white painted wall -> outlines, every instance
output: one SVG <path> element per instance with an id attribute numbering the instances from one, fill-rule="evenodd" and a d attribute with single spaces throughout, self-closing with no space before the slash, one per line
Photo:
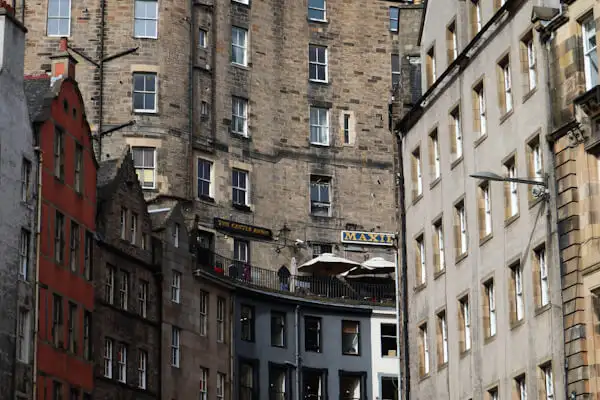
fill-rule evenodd
<path id="1" fill-rule="evenodd" d="M 381 388 L 381 375 L 388 376 L 398 377 L 399 363 L 397 357 L 382 357 L 381 334 L 381 324 L 396 324 L 396 318 L 395 309 L 386 308 L 386 309 L 374 309 L 371 318 L 371 326 L 372 350 L 371 354 L 372 360 L 372 393 L 371 398 L 375 400 L 381 400 L 380 392 Z"/>

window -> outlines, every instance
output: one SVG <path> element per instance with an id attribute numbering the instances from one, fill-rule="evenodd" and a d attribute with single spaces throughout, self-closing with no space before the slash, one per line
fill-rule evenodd
<path id="1" fill-rule="evenodd" d="M 119 285 L 119 307 L 124 310 L 128 310 L 128 297 L 129 273 L 125 271 L 121 271 L 121 275 Z"/>
<path id="2" fill-rule="evenodd" d="M 505 114 L 512 111 L 513 105 L 512 82 L 509 57 L 507 56 L 499 63 L 500 85 L 500 105 L 501 111 Z"/>
<path id="3" fill-rule="evenodd" d="M 217 342 L 222 343 L 224 342 L 225 334 L 225 322 L 226 306 L 225 299 L 218 297 L 217 300 L 217 313 L 216 317 L 217 321 Z"/>
<path id="4" fill-rule="evenodd" d="M 396 324 L 385 324 L 381 323 L 381 353 L 382 357 L 397 357 L 397 331 Z"/>
<path id="5" fill-rule="evenodd" d="M 460 110 L 457 106 L 450 114 L 450 121 L 451 143 L 451 150 L 454 160 L 462 159 L 463 155 L 463 142 L 461 121 Z"/>
<path id="6" fill-rule="evenodd" d="M 588 16 L 581 24 L 583 44 L 584 62 L 584 67 L 586 90 L 589 90 L 598 84 L 598 59 L 597 50 L 596 27 L 596 22 L 593 15 Z"/>
<path id="7" fill-rule="evenodd" d="M 249 178 L 248 173 L 249 172 L 237 169 L 232 169 L 232 199 L 233 203 L 238 205 L 247 206 L 249 202 L 248 190 L 249 186 Z"/>
<path id="8" fill-rule="evenodd" d="M 269 365 L 269 400 L 284 400 L 288 399 L 287 384 L 287 371 L 285 367 L 281 366 L 273 365 Z"/>
<path id="9" fill-rule="evenodd" d="M 176 303 L 180 303 L 181 299 L 180 300 L 181 290 L 181 278 L 182 274 L 178 271 L 173 270 L 172 273 L 171 295 L 171 298 L 172 302 Z"/>
<path id="10" fill-rule="evenodd" d="M 454 20 L 447 28 L 446 38 L 448 53 L 448 66 L 458 57 L 458 42 L 456 28 L 456 23 Z"/>
<path id="11" fill-rule="evenodd" d="M 516 216 L 519 212 L 519 204 L 518 187 L 518 183 L 514 182 L 505 182 L 504 186 L 505 194 L 505 208 L 506 206 L 505 215 L 506 219 Z M 511 157 L 504 165 L 505 173 L 505 177 L 512 179 L 517 178 L 517 173 L 515 157 Z"/>
<path id="12" fill-rule="evenodd" d="M 456 252 L 458 256 L 466 254 L 468 249 L 467 242 L 467 229 L 465 209 L 463 200 L 455 206 L 455 226 L 456 248 Z"/>
<path id="13" fill-rule="evenodd" d="M 385 376 L 381 378 L 381 385 L 380 400 L 398 400 L 398 379 L 394 377 L 389 377 Z"/>
<path id="14" fill-rule="evenodd" d="M 314 107 L 310 106 L 310 143 L 314 145 L 318 145 L 329 146 L 329 110 L 326 108 Z"/>
<path id="15" fill-rule="evenodd" d="M 30 249 L 30 245 L 31 235 L 29 231 L 24 229 L 21 229 L 19 248 L 20 264 L 19 273 L 19 277 L 23 280 L 27 280 L 28 278 L 29 257 Z"/>
<path id="16" fill-rule="evenodd" d="M 113 340 L 109 338 L 105 338 L 104 345 L 104 376 L 108 378 L 112 378 L 113 374 L 112 375 L 113 369 Z"/>
<path id="17" fill-rule="evenodd" d="M 156 189 L 156 149 L 152 147 L 133 147 L 132 151 L 133 153 L 134 165 L 138 178 L 143 189 Z"/>
<path id="18" fill-rule="evenodd" d="M 311 176 L 310 187 L 310 196 L 311 206 L 310 210 L 312 215 L 316 216 L 327 217 L 331 216 L 331 179 L 327 177 Z"/>
<path id="19" fill-rule="evenodd" d="M 498 388 L 496 387 L 493 388 L 487 391 L 487 400 L 498 400 Z"/>
<path id="20" fill-rule="evenodd" d="M 175 248 L 179 248 L 180 242 L 180 225 L 179 223 L 175 223 L 173 229 L 173 244 Z"/>
<path id="21" fill-rule="evenodd" d="M 426 57 L 426 71 L 427 87 L 431 87 L 437 78 L 436 69 L 435 49 L 433 45 L 427 52 Z"/>
<path id="22" fill-rule="evenodd" d="M 436 222 L 435 222 L 433 227 L 434 229 L 433 241 L 434 243 L 434 267 L 436 272 L 440 272 L 445 270 L 445 256 L 444 239 L 443 224 L 441 218 Z"/>
<path id="23" fill-rule="evenodd" d="M 471 34 L 471 38 L 472 38 L 479 33 L 482 27 L 482 20 L 481 5 L 479 0 L 471 0 L 470 7 L 470 16 Z"/>
<path id="24" fill-rule="evenodd" d="M 62 297 L 56 294 L 53 294 L 53 307 L 52 330 L 52 334 L 53 342 L 56 347 L 63 347 L 63 302 Z"/>
<path id="25" fill-rule="evenodd" d="M 217 373 L 216 395 L 217 400 L 224 400 L 225 396 L 225 374 L 221 373 Z"/>
<path id="26" fill-rule="evenodd" d="M 132 212 L 131 214 L 130 233 L 130 241 L 132 244 L 136 244 L 137 242 L 138 221 L 138 217 L 136 213 Z"/>
<path id="27" fill-rule="evenodd" d="M 330 244 L 316 243 L 311 243 L 312 251 L 312 257 L 315 258 L 323 254 L 328 253 L 332 253 L 332 245 Z"/>
<path id="28" fill-rule="evenodd" d="M 356 321 L 351 321 L 344 320 L 342 323 L 342 354 L 347 355 L 360 355 L 360 322 Z"/>
<path id="29" fill-rule="evenodd" d="M 424 324 L 419 327 L 419 344 L 420 366 L 420 375 L 423 376 L 429 374 L 429 367 L 430 369 L 429 360 L 429 348 L 428 339 L 427 326 L 428 325 Z"/>
<path id="30" fill-rule="evenodd" d="M 30 198 L 31 190 L 31 174 L 32 166 L 30 161 L 24 158 L 22 161 L 21 176 L 21 201 L 28 202 Z"/>
<path id="31" fill-rule="evenodd" d="M 238 97 L 232 97 L 232 116 L 231 129 L 233 133 L 248 137 L 248 100 Z"/>
<path id="32" fill-rule="evenodd" d="M 490 338 L 496 335 L 497 327 L 496 305 L 495 296 L 495 290 L 494 281 L 491 279 L 484 284 L 484 328 L 486 337 Z"/>
<path id="33" fill-rule="evenodd" d="M 47 36 L 67 37 L 70 36 L 71 12 L 71 0 L 49 0 L 48 3 L 47 26 Z"/>
<path id="34" fill-rule="evenodd" d="M 85 233 L 84 264 L 84 278 L 91 282 L 92 276 L 92 264 L 93 260 L 92 255 L 93 237 L 91 233 L 86 231 Z"/>
<path id="35" fill-rule="evenodd" d="M 544 389 L 543 393 L 546 400 L 554 400 L 554 387 L 552 367 L 550 363 L 546 365 L 541 367 L 542 376 L 543 376 Z"/>
<path id="36" fill-rule="evenodd" d="M 64 141 L 64 132 L 59 128 L 55 126 L 54 151 L 54 176 L 60 180 L 64 180 L 64 164 L 65 160 Z"/>
<path id="37" fill-rule="evenodd" d="M 392 85 L 395 86 L 400 84 L 401 77 L 400 62 L 400 56 L 397 54 L 392 54 L 391 57 L 392 80 Z"/>
<path id="38" fill-rule="evenodd" d="M 487 134 L 487 114 L 485 96 L 483 81 L 475 87 L 474 92 L 474 99 L 475 113 L 474 128 L 475 132 L 478 132 L 480 137 L 481 137 Z"/>
<path id="39" fill-rule="evenodd" d="M 526 379 L 525 375 L 522 375 L 516 378 L 515 378 L 516 400 L 527 400 L 527 394 Z"/>
<path id="40" fill-rule="evenodd" d="M 247 241 L 234 238 L 234 261 L 241 263 L 250 263 L 249 243 Z"/>
<path id="41" fill-rule="evenodd" d="M 249 0 L 232 0 L 238 3 L 244 4 L 248 5 L 249 4 Z"/>
<path id="42" fill-rule="evenodd" d="M 243 66 L 247 66 L 247 41 L 248 31 L 242 28 L 233 26 L 232 29 L 232 40 L 231 44 L 232 58 L 232 63 Z"/>
<path id="43" fill-rule="evenodd" d="M 254 367 L 251 363 L 247 362 L 240 362 L 240 372 L 239 376 L 240 382 L 239 386 L 240 390 L 239 396 L 239 400 L 251 400 L 255 399 L 255 386 L 254 384 L 256 379 Z"/>
<path id="44" fill-rule="evenodd" d="M 429 136 L 430 140 L 430 147 L 429 151 L 430 157 L 430 170 L 432 173 L 432 178 L 433 180 L 437 179 L 441 177 L 441 167 L 440 150 L 440 146 L 437 129 L 434 129 Z"/>
<path id="45" fill-rule="evenodd" d="M 63 387 L 61 383 L 57 381 L 53 381 L 52 384 L 53 397 L 52 400 L 62 400 L 63 398 Z"/>
<path id="46" fill-rule="evenodd" d="M 271 346 L 280 347 L 285 347 L 286 343 L 286 313 L 271 311 Z"/>
<path id="47" fill-rule="evenodd" d="M 146 389 L 147 385 L 147 363 L 148 355 L 146 351 L 140 349 L 138 353 L 138 387 L 141 389 Z"/>
<path id="48" fill-rule="evenodd" d="M 200 320 L 199 331 L 200 336 L 206 336 L 208 329 L 208 318 L 209 300 L 209 296 L 208 292 L 200 291 L 199 302 L 200 302 L 199 307 Z"/>
<path id="49" fill-rule="evenodd" d="M 64 260 L 65 236 L 65 218 L 63 214 L 56 210 L 55 219 L 55 260 L 58 265 L 62 264 Z"/>
<path id="50" fill-rule="evenodd" d="M 92 319 L 91 312 L 84 310 L 83 327 L 83 343 L 84 359 L 89 360 L 91 359 L 92 351 L 91 328 Z"/>
<path id="51" fill-rule="evenodd" d="M 171 365 L 174 367 L 179 368 L 180 364 L 180 333 L 181 333 L 180 329 L 176 327 L 172 327 L 171 344 Z"/>
<path id="52" fill-rule="evenodd" d="M 447 321 L 446 317 L 446 313 L 447 312 L 443 311 L 437 314 L 438 336 L 438 365 L 443 365 L 447 363 L 449 358 L 448 337 Z"/>
<path id="53" fill-rule="evenodd" d="M 466 296 L 459 300 L 459 318 L 461 326 L 461 351 L 464 352 L 470 350 L 471 346 L 471 334 L 470 311 L 469 300 L 467 296 Z"/>
<path id="54" fill-rule="evenodd" d="M 70 390 L 70 400 L 79 400 L 80 393 L 80 389 L 75 387 L 71 387 Z"/>
<path id="55" fill-rule="evenodd" d="M 125 344 L 121 343 L 118 345 L 117 358 L 117 380 L 120 382 L 127 383 L 127 348 Z"/>
<path id="56" fill-rule="evenodd" d="M 365 399 L 365 395 L 363 385 L 363 377 L 361 374 L 353 373 L 341 373 L 339 377 L 339 382 L 340 400 L 360 400 Z"/>
<path id="57" fill-rule="evenodd" d="M 140 280 L 139 286 L 138 297 L 138 311 L 141 317 L 146 318 L 147 314 L 147 310 L 148 292 L 149 286 L 148 281 Z"/>
<path id="58" fill-rule="evenodd" d="M 202 159 L 198 159 L 197 180 L 198 178 L 197 187 L 197 194 L 198 198 L 212 198 L 212 173 L 213 163 L 210 161 Z"/>
<path id="59" fill-rule="evenodd" d="M 70 266 L 72 272 L 76 273 L 78 270 L 80 258 L 80 254 L 79 250 L 80 246 L 80 234 L 79 225 L 75 222 L 71 220 L 70 239 L 70 258 L 69 262 Z"/>
<path id="60" fill-rule="evenodd" d="M 106 269 L 105 282 L 105 301 L 109 304 L 114 304 L 114 296 L 115 274 L 115 269 L 113 266 L 107 265 Z"/>
<path id="61" fill-rule="evenodd" d="M 253 342 L 255 337 L 254 314 L 254 307 L 247 305 L 241 305 L 241 315 L 240 319 L 241 325 L 241 339 L 245 341 Z"/>
<path id="62" fill-rule="evenodd" d="M 77 354 L 77 332 L 76 328 L 78 324 L 78 320 L 77 315 L 78 315 L 77 308 L 77 304 L 70 302 L 68 304 L 68 339 L 67 341 L 68 345 L 68 349 L 72 354 Z"/>
<path id="63" fill-rule="evenodd" d="M 548 278 L 548 272 L 545 255 L 545 248 L 541 247 L 534 252 L 536 268 L 539 274 L 539 306 L 542 307 L 548 305 L 550 301 L 549 285 Z"/>
<path id="64" fill-rule="evenodd" d="M 157 112 L 157 75 L 154 73 L 138 73 L 133 73 L 133 108 L 135 112 L 146 113 L 153 113 Z"/>
<path id="65" fill-rule="evenodd" d="M 200 380 L 199 384 L 200 400 L 208 400 L 208 370 L 205 368 L 200 367 Z"/>
<path id="66" fill-rule="evenodd" d="M 426 267 L 425 248 L 424 239 L 423 235 L 419 235 L 415 240 L 415 264 L 416 268 L 417 286 L 423 285 L 426 283 L 427 273 Z"/>
<path id="67" fill-rule="evenodd" d="M 528 163 L 528 175 L 533 178 L 542 182 L 544 178 L 543 159 L 540 144 L 540 138 L 539 136 L 534 139 L 528 143 L 527 149 Z M 535 200 L 534 193 L 535 186 L 531 185 L 529 191 L 529 200 L 531 201 Z"/>
<path id="68" fill-rule="evenodd" d="M 326 21 L 326 0 L 308 0 L 308 16 L 309 20 L 318 21 Z"/>
<path id="69" fill-rule="evenodd" d="M 74 188 L 76 192 L 81 193 L 83 192 L 83 147 L 78 143 L 76 144 L 75 153 Z"/>
<path id="70" fill-rule="evenodd" d="M 418 148 L 413 151 L 412 156 L 412 170 L 413 196 L 413 200 L 415 200 L 422 195 L 423 191 L 422 166 L 420 152 L 420 148 Z"/>
<path id="71" fill-rule="evenodd" d="M 390 28 L 389 28 L 391 32 L 398 32 L 399 30 L 399 8 L 397 7 L 390 7 L 389 10 L 389 24 Z"/>
<path id="72" fill-rule="evenodd" d="M 350 115 L 344 113 L 343 116 L 343 143 L 346 144 L 350 144 Z"/>
<path id="73" fill-rule="evenodd" d="M 314 45 L 309 45 L 309 80 L 317 82 L 328 82 L 328 60 L 327 47 Z"/>
<path id="74" fill-rule="evenodd" d="M 527 76 L 527 80 L 528 90 L 530 91 L 536 88 L 537 78 L 536 65 L 536 54 L 532 31 L 523 38 L 521 42 L 522 56 L 522 61 L 525 67 L 526 65 Z"/>
<path id="75" fill-rule="evenodd" d="M 325 400 L 327 397 L 326 376 L 326 372 L 323 370 L 305 368 L 302 372 L 302 378 L 301 376 L 302 386 L 302 399 L 306 399 Z"/>
<path id="76" fill-rule="evenodd" d="M 479 226 L 480 240 L 486 238 L 492 234 L 492 220 L 491 199 L 490 188 L 488 182 L 485 182 L 478 186 L 479 204 L 478 210 L 479 218 Z"/>
<path id="77" fill-rule="evenodd" d="M 206 101 L 202 101 L 201 104 L 201 114 L 202 120 L 206 120 L 208 118 L 209 114 L 209 107 L 207 102 Z"/>
<path id="78" fill-rule="evenodd" d="M 158 0 L 135 0 L 134 21 L 134 37 L 139 38 L 157 38 L 158 18 Z"/>
<path id="79" fill-rule="evenodd" d="M 200 49 L 201 48 L 205 48 L 207 47 L 207 43 L 208 31 L 204 29 L 200 28 L 199 31 L 198 41 Z"/>
<path id="80" fill-rule="evenodd" d="M 30 314 L 29 310 L 23 309 L 19 309 L 18 319 L 17 340 L 17 359 L 22 362 L 27 363 L 29 362 L 29 352 L 31 343 L 30 340 Z"/>
<path id="81" fill-rule="evenodd" d="M 511 299 L 512 297 L 511 306 L 511 322 L 515 323 L 523 320 L 524 316 L 524 306 L 523 283 L 522 270 L 521 265 L 518 263 L 510 267 L 511 271 Z"/>
<path id="82" fill-rule="evenodd" d="M 121 239 L 125 240 L 127 235 L 127 229 L 126 231 L 127 225 L 127 209 L 125 208 L 121 208 L 120 217 L 120 235 Z"/>
<path id="83" fill-rule="evenodd" d="M 304 320 L 305 351 L 317 352 L 321 352 L 321 318 L 316 317 L 312 317 L 306 316 Z"/>

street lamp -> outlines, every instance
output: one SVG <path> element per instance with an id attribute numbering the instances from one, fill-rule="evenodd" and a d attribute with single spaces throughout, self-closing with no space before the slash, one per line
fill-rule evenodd
<path id="1" fill-rule="evenodd" d="M 533 186 L 532 193 L 534 197 L 538 198 L 549 194 L 548 183 L 548 178 L 546 174 L 541 180 L 530 178 L 516 178 L 504 177 L 497 174 L 493 172 L 483 171 L 481 172 L 477 172 L 469 175 L 470 177 L 487 181 L 493 181 L 508 182 L 525 184 Z"/>

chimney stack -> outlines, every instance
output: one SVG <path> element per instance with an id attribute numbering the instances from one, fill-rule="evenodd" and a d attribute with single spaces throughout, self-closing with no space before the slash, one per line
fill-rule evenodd
<path id="1" fill-rule="evenodd" d="M 52 61 L 52 65 L 51 76 L 54 78 L 67 78 L 75 79 L 75 67 L 77 63 L 75 59 L 68 51 L 68 40 L 66 37 L 62 37 L 59 42 L 59 49 L 58 53 L 50 57 Z"/>
<path id="2" fill-rule="evenodd" d="M 0 68 L 7 78 L 19 82 L 23 82 L 24 69 L 25 34 L 27 30 L 15 17 L 15 11 L 12 5 L 7 0 L 0 0 Z"/>

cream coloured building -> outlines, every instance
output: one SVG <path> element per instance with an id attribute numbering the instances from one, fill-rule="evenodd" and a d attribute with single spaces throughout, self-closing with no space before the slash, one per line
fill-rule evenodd
<path id="1" fill-rule="evenodd" d="M 394 125 L 402 140 L 406 221 L 408 321 L 411 399 L 524 399 L 565 399 L 565 388 L 561 279 L 557 250 L 554 196 L 544 197 L 543 190 L 525 185 L 475 179 L 469 175 L 485 171 L 504 176 L 543 180 L 546 173 L 553 182 L 553 158 L 546 136 L 549 132 L 546 50 L 532 21 L 532 10 L 560 9 L 559 0 L 524 1 L 520 0 L 429 0 L 425 8 L 420 38 L 423 95 L 419 104 Z"/>

